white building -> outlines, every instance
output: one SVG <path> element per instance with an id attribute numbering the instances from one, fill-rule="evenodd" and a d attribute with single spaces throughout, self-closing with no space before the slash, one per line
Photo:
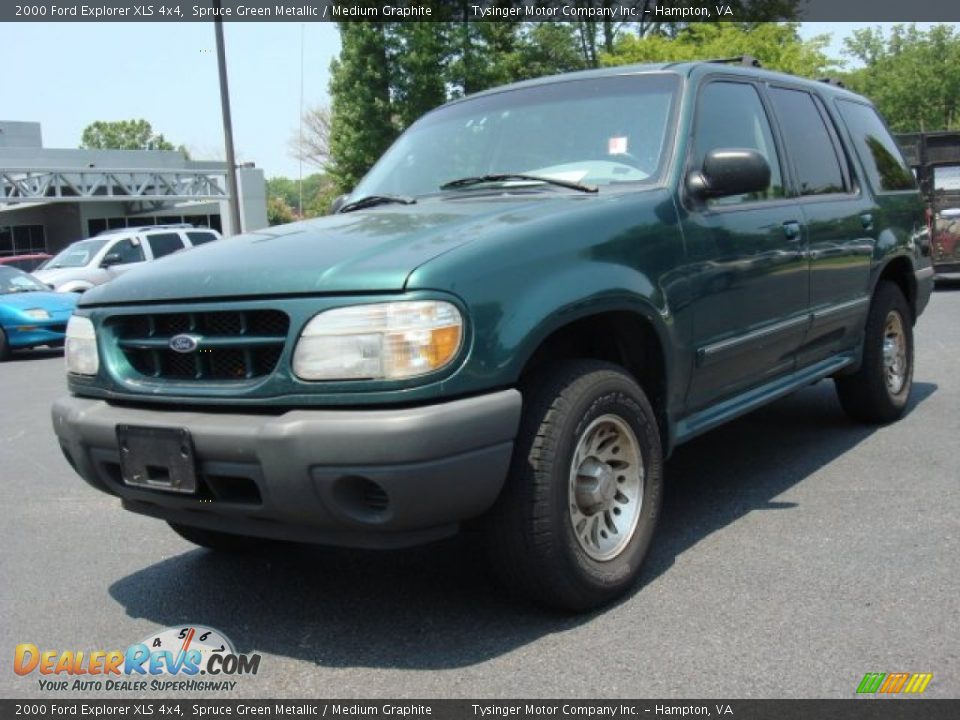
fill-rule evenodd
<path id="1" fill-rule="evenodd" d="M 180 152 L 149 151 L 64 149 L 43 148 L 40 123 L 0 121 L 0 255 L 58 251 L 70 243 L 111 228 L 185 222 L 216 229 L 228 235 L 267 227 L 265 179 L 262 170 L 250 166 L 238 168 L 238 189 L 242 229 L 230 228 L 225 162 L 186 159 Z"/>

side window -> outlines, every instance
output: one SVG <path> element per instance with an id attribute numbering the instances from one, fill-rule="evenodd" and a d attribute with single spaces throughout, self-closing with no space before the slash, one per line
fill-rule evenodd
<path id="1" fill-rule="evenodd" d="M 853 139 L 854 146 L 873 189 L 880 191 L 910 190 L 916 187 L 915 178 L 903 159 L 899 149 L 874 109 L 867 105 L 851 101 L 841 100 L 837 103 L 841 115 Z"/>
<path id="2" fill-rule="evenodd" d="M 208 232 L 192 231 L 188 231 L 186 234 L 193 246 L 198 246 L 215 240 L 218 238 L 213 234 Z"/>
<path id="3" fill-rule="evenodd" d="M 796 170 L 800 195 L 812 195 L 841 193 L 847 190 L 836 147 L 812 96 L 806 92 L 774 87 L 769 91 L 776 115 L 782 129 L 785 149 Z"/>
<path id="4" fill-rule="evenodd" d="M 710 205 L 728 205 L 746 202 L 783 197 L 784 191 L 780 162 L 767 116 L 757 91 L 752 84 L 722 81 L 709 83 L 701 90 L 698 103 L 694 144 L 694 167 L 701 167 L 706 154 L 711 150 L 725 148 L 746 148 L 758 151 L 766 158 L 771 170 L 771 183 L 764 192 L 722 198 L 709 201 Z"/>
<path id="5" fill-rule="evenodd" d="M 155 260 L 178 251 L 184 249 L 184 243 L 178 233 L 158 233 L 147 236 Z"/>
<path id="6" fill-rule="evenodd" d="M 119 256 L 120 260 L 118 264 L 124 264 L 140 262 L 145 259 L 142 247 L 139 240 L 131 239 L 123 239 L 116 242 L 107 252 L 107 254 L 115 254 Z"/>

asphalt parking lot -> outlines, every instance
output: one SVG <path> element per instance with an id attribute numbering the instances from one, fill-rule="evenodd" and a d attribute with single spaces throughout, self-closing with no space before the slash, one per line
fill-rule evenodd
<path id="1" fill-rule="evenodd" d="M 468 541 L 458 539 L 413 550 L 384 553 L 293 547 L 253 558 L 223 558 L 195 548 L 173 534 L 162 522 L 121 512 L 118 501 L 90 489 L 68 468 L 55 443 L 48 406 L 65 389 L 61 354 L 40 350 L 0 366 L 0 650 L 8 658 L 0 672 L 0 696 L 39 696 L 37 676 L 18 678 L 8 665 L 18 642 L 54 649 L 101 650 L 124 648 L 161 627 L 193 622 L 221 629 L 242 651 L 262 654 L 259 675 L 242 679 L 232 695 L 244 697 L 851 697 L 864 672 L 933 672 L 926 696 L 960 697 L 960 331 L 960 288 L 938 290 L 917 329 L 917 360 L 912 407 L 902 422 L 881 429 L 855 426 L 841 412 L 830 382 L 822 382 L 682 447 L 667 466 L 668 486 L 661 527 L 641 581 L 626 600 L 601 612 L 573 618 L 515 605 L 489 580 Z"/>

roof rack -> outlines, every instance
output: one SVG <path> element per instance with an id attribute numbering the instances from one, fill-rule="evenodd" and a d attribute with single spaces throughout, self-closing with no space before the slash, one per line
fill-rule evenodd
<path id="1" fill-rule="evenodd" d="M 761 62 L 756 58 L 750 55 L 742 55 L 733 57 L 708 60 L 705 62 L 721 64 L 739 64 L 749 67 L 762 68 Z"/>
<path id="2" fill-rule="evenodd" d="M 831 85 L 841 88 L 846 88 L 845 84 L 838 78 L 832 77 L 824 77 L 819 79 L 820 82 Z"/>

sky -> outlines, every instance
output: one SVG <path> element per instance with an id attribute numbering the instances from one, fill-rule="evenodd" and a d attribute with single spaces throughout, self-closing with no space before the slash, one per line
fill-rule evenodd
<path id="1" fill-rule="evenodd" d="M 20 58 L 19 71 L 3 73 L 0 120 L 41 121 L 45 147 L 78 147 L 83 129 L 93 121 L 145 118 L 172 143 L 185 145 L 195 159 L 223 159 L 224 153 L 213 27 L 211 23 L 0 23 L 0 43 L 6 58 Z M 334 23 L 225 23 L 225 40 L 237 161 L 253 162 L 269 176 L 298 177 L 300 163 L 289 154 L 288 143 L 298 127 L 301 80 L 301 35 L 303 40 L 303 106 L 328 104 L 329 63 L 339 52 L 339 39 Z M 826 33 L 833 35 L 828 54 L 840 56 L 843 38 L 862 25 L 857 23 L 802 23 L 800 33 L 805 38 Z"/>

